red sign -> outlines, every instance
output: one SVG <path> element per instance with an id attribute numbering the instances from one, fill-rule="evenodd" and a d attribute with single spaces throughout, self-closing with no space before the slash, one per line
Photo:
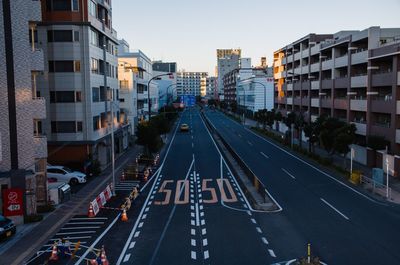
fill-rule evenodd
<path id="1" fill-rule="evenodd" d="M 4 216 L 8 217 L 9 216 L 19 216 L 23 215 L 23 193 L 22 189 L 7 189 L 3 190 L 3 210 Z"/>

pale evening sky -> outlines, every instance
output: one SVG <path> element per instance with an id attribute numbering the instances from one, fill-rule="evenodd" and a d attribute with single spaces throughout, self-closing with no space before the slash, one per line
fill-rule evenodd
<path id="1" fill-rule="evenodd" d="M 213 76 L 216 63 L 216 48 L 242 48 L 242 57 L 252 57 L 252 65 L 258 65 L 260 56 L 266 56 L 270 66 L 274 51 L 310 33 L 334 33 L 341 30 L 361 30 L 371 26 L 392 27 L 400 27 L 400 0 L 337 0 L 333 1 L 315 0 L 300 1 L 292 0 L 279 1 L 257 0 L 238 1 L 234 0 L 155 0 L 151 1 L 123 0 L 113 0 L 113 27 L 117 30 L 119 38 L 123 38 L 129 42 L 131 49 L 140 49 L 153 60 L 176 61 L 179 69 L 184 69 L 188 71 L 206 71 Z"/>

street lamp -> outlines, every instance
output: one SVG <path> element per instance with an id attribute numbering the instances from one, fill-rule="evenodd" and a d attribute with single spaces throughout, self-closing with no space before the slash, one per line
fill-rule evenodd
<path id="1" fill-rule="evenodd" d="M 150 122 L 151 115 L 151 111 L 150 94 L 150 85 L 151 81 L 159 78 L 163 76 L 168 76 L 166 75 L 170 76 L 174 74 L 170 72 L 168 73 L 157 75 L 151 78 L 148 82 L 147 88 L 148 90 L 148 95 L 147 99 L 148 103 L 148 119 Z"/>

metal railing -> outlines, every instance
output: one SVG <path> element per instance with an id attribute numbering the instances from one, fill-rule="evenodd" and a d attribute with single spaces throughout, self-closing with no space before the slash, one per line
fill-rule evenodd
<path id="1" fill-rule="evenodd" d="M 372 188 L 372 192 L 375 193 L 379 193 L 384 196 L 389 196 L 387 197 L 392 198 L 392 189 L 389 187 L 387 190 L 387 185 L 376 182 L 374 179 L 361 175 L 360 178 L 360 183 L 366 185 L 370 186 Z M 386 193 L 388 189 L 388 194 L 386 194 Z"/>

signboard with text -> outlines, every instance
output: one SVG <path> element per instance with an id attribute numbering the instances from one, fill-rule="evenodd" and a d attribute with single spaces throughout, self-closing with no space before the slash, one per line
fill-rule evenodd
<path id="1" fill-rule="evenodd" d="M 7 189 L 3 190 L 2 195 L 3 193 L 3 210 L 4 216 L 8 217 L 9 216 L 19 216 L 23 215 L 23 190 L 21 189 L 11 188 L 13 189 Z"/>

